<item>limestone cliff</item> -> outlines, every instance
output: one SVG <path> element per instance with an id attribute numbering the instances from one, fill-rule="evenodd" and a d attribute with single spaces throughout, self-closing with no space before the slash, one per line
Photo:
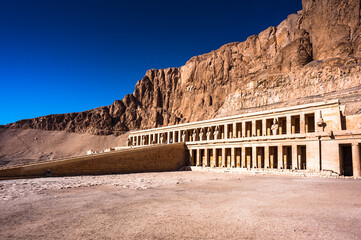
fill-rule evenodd
<path id="1" fill-rule="evenodd" d="M 6 126 L 12 128 L 30 128 L 48 130 L 63 130 L 73 132 L 99 134 L 117 134 L 133 129 L 141 129 L 200 120 L 237 113 L 243 110 L 304 99 L 361 86 L 361 13 L 360 0 L 303 0 L 303 10 L 291 15 L 276 27 L 270 27 L 257 35 L 251 36 L 244 42 L 229 43 L 212 52 L 191 58 L 183 67 L 147 71 L 146 75 L 136 84 L 134 92 L 108 106 L 78 113 L 61 114 L 23 120 Z"/>

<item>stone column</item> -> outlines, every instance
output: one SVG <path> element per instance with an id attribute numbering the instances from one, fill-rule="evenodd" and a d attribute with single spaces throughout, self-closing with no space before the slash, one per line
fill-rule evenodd
<path id="1" fill-rule="evenodd" d="M 292 128 L 291 119 L 291 115 L 287 115 L 286 118 L 286 134 L 292 134 L 291 130 Z"/>
<path id="2" fill-rule="evenodd" d="M 194 164 L 193 159 L 193 151 L 191 148 L 189 151 L 189 159 L 190 157 L 189 161 L 191 166 L 195 165 Z"/>
<path id="3" fill-rule="evenodd" d="M 167 144 L 170 144 L 170 138 L 171 140 L 170 133 L 172 132 L 167 132 Z"/>
<path id="4" fill-rule="evenodd" d="M 282 119 L 282 122 L 280 116 L 278 119 L 278 135 L 282 135 L 283 133 L 283 123 L 282 125 L 283 121 Z"/>
<path id="5" fill-rule="evenodd" d="M 269 168 L 269 147 L 267 144 L 264 148 L 264 167 L 265 169 Z"/>
<path id="6" fill-rule="evenodd" d="M 231 149 L 231 168 L 234 168 L 235 166 L 235 154 L 236 156 L 235 152 L 235 148 L 233 146 Z"/>
<path id="7" fill-rule="evenodd" d="M 252 124 L 251 129 L 251 137 L 254 135 L 256 135 L 256 121 L 254 120 L 250 123 Z"/>
<path id="8" fill-rule="evenodd" d="M 246 151 L 245 147 L 242 146 L 241 149 L 241 168 L 243 168 L 247 167 L 246 164 Z"/>
<path id="9" fill-rule="evenodd" d="M 257 168 L 261 168 L 262 166 L 262 156 L 261 152 L 259 148 L 257 149 L 256 147 L 257 159 Z"/>
<path id="10" fill-rule="evenodd" d="M 295 118 L 291 118 L 291 134 L 295 134 L 296 132 L 296 122 Z"/>
<path id="11" fill-rule="evenodd" d="M 286 169 L 288 168 L 287 163 L 288 161 L 287 160 L 288 156 L 287 151 L 285 153 L 283 150 L 283 168 Z M 287 148 L 286 148 L 287 150 L 289 149 Z"/>
<path id="12" fill-rule="evenodd" d="M 213 159 L 212 157 L 211 167 L 215 167 L 216 165 L 217 153 L 217 149 L 215 148 L 213 148 Z"/>
<path id="13" fill-rule="evenodd" d="M 197 156 L 196 157 L 196 166 L 200 166 L 200 149 L 197 149 L 196 152 Z"/>
<path id="14" fill-rule="evenodd" d="M 265 135 L 266 137 L 267 133 L 266 119 L 262 119 L 262 135 Z"/>
<path id="15" fill-rule="evenodd" d="M 256 168 L 257 166 L 257 148 L 254 146 L 252 146 L 252 168 Z"/>
<path id="16" fill-rule="evenodd" d="M 177 142 L 176 137 L 176 131 L 173 131 L 172 136 L 172 142 L 175 143 Z"/>
<path id="17" fill-rule="evenodd" d="M 242 122 L 242 137 L 246 137 L 246 122 Z"/>
<path id="18" fill-rule="evenodd" d="M 297 165 L 298 169 L 302 169 L 301 154 L 301 150 L 300 147 L 297 147 Z M 300 151 L 298 151 L 299 149 Z"/>
<path id="19" fill-rule="evenodd" d="M 353 173 L 353 177 L 356 178 L 361 177 L 361 173 L 360 164 L 361 166 L 360 159 L 360 153 L 359 144 L 357 143 L 353 143 L 352 146 L 352 155 Z"/>
<path id="20" fill-rule="evenodd" d="M 224 139 L 228 139 L 228 124 L 225 124 L 224 127 Z"/>
<path id="21" fill-rule="evenodd" d="M 204 150 L 204 157 L 205 159 L 203 163 L 203 166 L 208 166 L 208 150 L 206 147 Z"/>
<path id="22" fill-rule="evenodd" d="M 221 166 L 224 167 L 226 166 L 226 149 L 224 148 L 222 148 L 222 162 Z"/>
<path id="23" fill-rule="evenodd" d="M 232 136 L 233 138 L 237 138 L 237 133 L 238 135 L 237 130 L 237 126 L 235 121 L 233 124 L 233 129 Z"/>
<path id="24" fill-rule="evenodd" d="M 236 167 L 239 168 L 241 167 L 241 147 L 240 149 L 238 148 L 239 149 L 235 151 L 236 153 L 236 158 L 235 156 L 236 160 Z"/>
<path id="25" fill-rule="evenodd" d="M 269 148 L 270 156 L 269 155 L 270 166 L 268 166 L 272 169 L 273 169 L 275 165 L 275 161 L 277 161 L 277 159 L 275 159 L 275 154 L 276 154 L 274 150 L 274 148 L 270 149 Z"/>
<path id="26" fill-rule="evenodd" d="M 297 162 L 297 146 L 296 144 L 292 144 L 292 169 L 298 169 Z"/>
<path id="27" fill-rule="evenodd" d="M 178 132 L 178 142 L 181 142 L 181 135 L 182 131 L 180 129 Z"/>
<path id="28" fill-rule="evenodd" d="M 283 149 L 282 145 L 280 145 L 277 147 L 278 151 L 278 155 L 277 153 L 278 157 L 278 161 L 277 165 L 278 169 L 281 169 L 281 166 L 283 169 Z"/>
<path id="29" fill-rule="evenodd" d="M 160 144 L 160 133 L 158 133 L 157 136 L 157 144 Z"/>
<path id="30" fill-rule="evenodd" d="M 300 133 L 303 134 L 305 133 L 305 115 L 306 114 L 302 113 L 300 115 Z"/>

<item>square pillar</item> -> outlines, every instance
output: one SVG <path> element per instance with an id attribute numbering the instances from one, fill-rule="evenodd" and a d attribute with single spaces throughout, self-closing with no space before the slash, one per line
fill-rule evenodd
<path id="1" fill-rule="evenodd" d="M 232 136 L 233 138 L 237 138 L 237 133 L 238 135 L 237 130 L 237 126 L 235 121 L 233 124 L 233 129 Z"/>
<path id="2" fill-rule="evenodd" d="M 256 168 L 257 166 L 257 148 L 254 146 L 252 146 L 252 168 Z M 253 122 L 252 123 L 253 125 Z"/>
<path id="3" fill-rule="evenodd" d="M 235 152 L 235 148 L 233 146 L 231 149 L 231 168 L 234 168 L 235 166 L 235 154 L 236 156 Z"/>
<path id="4" fill-rule="evenodd" d="M 193 150 L 189 150 L 189 159 L 190 157 L 189 161 L 191 166 L 194 166 L 194 160 L 193 162 L 194 157 L 193 154 Z"/>
<path id="5" fill-rule="evenodd" d="M 358 178 L 361 177 L 361 170 L 360 165 L 361 167 L 360 158 L 360 153 L 359 144 L 357 143 L 353 143 L 352 146 L 352 158 L 353 172 L 353 176 L 354 178 Z"/>
<path id="6" fill-rule="evenodd" d="M 200 166 L 200 149 L 197 149 L 196 152 L 196 166 Z"/>
<path id="7" fill-rule="evenodd" d="M 286 134 L 292 134 L 291 130 L 292 128 L 291 119 L 291 115 L 287 115 L 286 118 Z"/>
<path id="8" fill-rule="evenodd" d="M 217 149 L 215 148 L 213 148 L 213 157 L 211 163 L 211 167 L 215 167 L 216 165 L 217 153 Z"/>
<path id="9" fill-rule="evenodd" d="M 256 121 L 254 120 L 252 120 L 251 125 L 252 123 L 251 130 L 251 137 L 254 135 L 256 135 Z"/>
<path id="10" fill-rule="evenodd" d="M 225 167 L 226 165 L 226 149 L 224 148 L 222 148 L 222 162 L 221 167 Z"/>
<path id="11" fill-rule="evenodd" d="M 178 142 L 181 142 L 181 130 L 179 130 L 178 133 Z"/>
<path id="12" fill-rule="evenodd" d="M 236 167 L 239 168 L 241 167 L 241 156 L 242 152 L 241 154 L 242 149 L 240 148 L 239 147 L 236 151 Z"/>
<path id="13" fill-rule="evenodd" d="M 262 119 L 262 134 L 266 136 L 267 134 L 267 130 L 266 119 Z"/>
<path id="14" fill-rule="evenodd" d="M 300 134 L 304 134 L 305 132 L 305 115 L 306 114 L 302 113 L 300 115 Z"/>
<path id="15" fill-rule="evenodd" d="M 228 139 L 228 133 L 229 135 L 228 130 L 228 124 L 225 124 L 224 127 L 224 139 Z"/>
<path id="16" fill-rule="evenodd" d="M 264 168 L 269 168 L 269 147 L 267 144 L 264 148 Z"/>
<path id="17" fill-rule="evenodd" d="M 241 168 L 243 168 L 247 167 L 246 164 L 246 148 L 242 146 L 241 149 Z"/>
<path id="18" fill-rule="evenodd" d="M 203 166 L 208 166 L 208 150 L 206 147 L 204 150 L 204 157 Z"/>
<path id="19" fill-rule="evenodd" d="M 294 144 L 292 146 L 292 169 L 298 169 L 297 158 L 298 158 L 297 153 L 297 146 L 298 145 Z"/>
<path id="20" fill-rule="evenodd" d="M 246 137 L 246 122 L 242 122 L 242 137 Z"/>
<path id="21" fill-rule="evenodd" d="M 282 169 L 280 168 L 283 167 L 283 149 L 282 145 L 279 145 L 277 149 L 278 149 L 278 155 L 277 153 L 278 157 L 278 164 L 277 162 L 278 169 Z"/>

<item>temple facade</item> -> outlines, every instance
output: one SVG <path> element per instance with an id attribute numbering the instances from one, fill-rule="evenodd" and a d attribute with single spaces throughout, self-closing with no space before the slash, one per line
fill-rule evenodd
<path id="1" fill-rule="evenodd" d="M 341 175 L 359 177 L 360 171 L 361 115 L 344 116 L 344 108 L 337 99 L 332 101 L 312 103 L 238 115 L 215 119 L 150 129 L 131 132 L 128 139 L 128 147 L 138 147 L 155 144 L 168 144 L 184 142 L 186 146 L 186 155 L 189 165 L 204 168 L 248 169 L 250 170 L 255 168 L 281 170 L 305 170 L 317 172 L 322 171 L 331 171 Z"/>

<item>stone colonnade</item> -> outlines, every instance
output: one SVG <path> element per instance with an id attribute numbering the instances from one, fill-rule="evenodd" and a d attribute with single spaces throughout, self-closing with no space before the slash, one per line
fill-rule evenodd
<path id="1" fill-rule="evenodd" d="M 214 167 L 237 168 L 260 168 L 283 169 L 307 169 L 307 151 L 306 153 L 307 146 L 301 144 L 269 145 L 265 144 L 259 145 L 244 144 L 239 146 L 229 146 L 231 147 L 223 146 L 221 147 L 217 146 L 202 148 L 190 149 L 189 152 L 190 166 Z"/>
<path id="2" fill-rule="evenodd" d="M 301 134 L 310 133 L 318 131 L 323 131 L 323 122 L 321 113 L 320 112 L 316 123 L 315 115 L 316 117 L 315 111 L 307 114 L 303 113 L 296 115 L 289 114 L 285 116 L 281 116 L 276 118 L 265 118 L 261 119 L 227 122 L 222 124 L 195 127 L 184 129 L 168 130 L 163 130 L 155 132 L 138 134 L 130 137 L 128 141 L 128 146 L 141 146 L 155 144 L 167 144 L 181 142 L 192 142 L 211 141 L 232 139 L 249 138 L 282 135 Z"/>

